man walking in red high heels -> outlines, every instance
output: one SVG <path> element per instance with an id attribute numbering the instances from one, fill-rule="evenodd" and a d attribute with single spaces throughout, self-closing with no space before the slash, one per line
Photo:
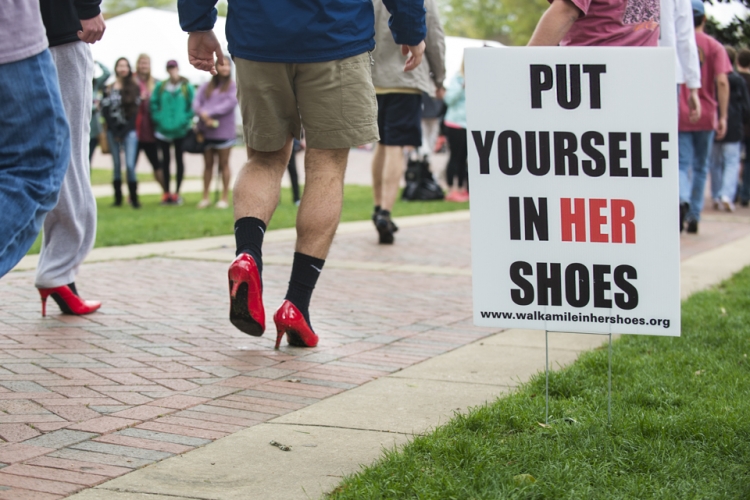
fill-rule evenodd
<path id="1" fill-rule="evenodd" d="M 266 228 L 278 204 L 281 180 L 290 157 L 294 137 L 299 139 L 301 127 L 305 129 L 307 148 L 305 163 L 306 183 L 297 218 L 297 241 L 289 287 L 284 301 L 274 316 L 277 333 L 277 348 L 285 332 L 290 345 L 312 347 L 317 346 L 318 338 L 311 326 L 308 309 L 312 293 L 323 266 L 339 222 L 343 198 L 343 180 L 350 148 L 378 140 L 376 97 L 371 78 L 371 52 L 374 47 L 374 16 L 372 3 L 368 1 L 332 0 L 278 0 L 260 5 L 259 0 L 232 0 L 227 20 L 227 36 L 236 67 L 236 78 L 249 160 L 238 175 L 234 190 L 235 235 L 238 255 L 229 270 L 230 300 L 230 320 L 239 330 L 254 336 L 261 336 L 266 328 L 262 296 L 262 243 Z M 212 30 L 216 17 L 215 0 L 178 0 L 181 27 L 189 33 L 188 49 L 191 65 L 216 74 L 214 54 L 219 62 L 223 60 L 221 48 Z M 383 0 L 391 15 L 390 30 L 405 56 L 404 71 L 411 71 L 420 64 L 425 48 L 426 25 L 423 0 Z"/>

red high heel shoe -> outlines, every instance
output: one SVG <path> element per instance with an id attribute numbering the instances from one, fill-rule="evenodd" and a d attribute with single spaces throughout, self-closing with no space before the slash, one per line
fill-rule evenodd
<path id="1" fill-rule="evenodd" d="M 314 347 L 318 344 L 319 338 L 312 330 L 302 314 L 294 304 L 286 299 L 274 315 L 274 320 L 277 330 L 277 336 L 275 349 L 279 348 L 281 340 L 286 332 L 289 345 L 300 347 Z"/>
<path id="2" fill-rule="evenodd" d="M 83 315 L 91 313 L 97 310 L 101 307 L 101 302 L 84 300 L 78 296 L 77 291 L 74 284 L 53 288 L 42 288 L 38 289 L 42 300 L 42 315 L 46 317 L 46 304 L 47 298 L 51 296 L 64 314 Z"/>
<path id="3" fill-rule="evenodd" d="M 243 253 L 236 257 L 230 267 L 228 272 L 230 295 L 230 322 L 241 331 L 252 336 L 261 336 L 265 330 L 265 312 L 262 300 L 262 286 L 258 268 L 253 258 L 249 254 Z"/>

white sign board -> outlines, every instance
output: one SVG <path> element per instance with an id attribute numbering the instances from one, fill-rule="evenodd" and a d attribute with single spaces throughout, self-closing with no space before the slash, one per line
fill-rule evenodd
<path id="1" fill-rule="evenodd" d="M 476 325 L 587 333 L 618 333 L 680 336 L 677 98 L 672 49 L 644 48 L 552 48 L 467 49 L 465 56 L 471 205 L 474 316 Z"/>

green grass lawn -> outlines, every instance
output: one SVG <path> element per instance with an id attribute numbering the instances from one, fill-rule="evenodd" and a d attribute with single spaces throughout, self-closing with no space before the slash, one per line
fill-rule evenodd
<path id="1" fill-rule="evenodd" d="M 186 193 L 183 206 L 160 206 L 160 195 L 141 196 L 142 208 L 136 211 L 126 204 L 121 207 L 112 207 L 112 198 L 98 198 L 98 227 L 95 247 L 102 247 L 186 239 L 233 234 L 233 209 L 222 210 L 211 208 L 200 210 L 195 207 L 201 197 L 200 193 Z M 345 187 L 345 197 L 342 221 L 368 220 L 372 213 L 372 191 L 370 187 L 349 185 Z M 399 202 L 393 210 L 395 217 L 450 211 L 468 208 L 468 203 L 430 202 Z M 281 202 L 269 225 L 269 229 L 289 228 L 295 225 L 297 209 L 292 202 L 291 189 L 283 188 Z M 28 253 L 38 253 L 41 243 L 41 235 Z"/>
<path id="2" fill-rule="evenodd" d="M 453 419 L 445 426 L 416 439 L 399 452 L 388 452 L 380 462 L 345 480 L 331 496 L 336 499 L 660 499 L 750 499 L 750 290 L 750 267 L 720 287 L 694 296 L 682 304 L 682 338 L 625 336 L 614 344 L 613 367 L 613 423 L 607 426 L 607 349 L 584 353 L 574 365 L 550 374 L 550 426 L 544 426 L 544 376 L 543 372 L 512 395 Z"/>
<path id="3" fill-rule="evenodd" d="M 98 168 L 91 168 L 91 185 L 102 185 L 111 184 L 112 180 L 112 169 Z M 137 173 L 136 175 L 139 182 L 149 182 L 154 181 L 153 173 Z"/>

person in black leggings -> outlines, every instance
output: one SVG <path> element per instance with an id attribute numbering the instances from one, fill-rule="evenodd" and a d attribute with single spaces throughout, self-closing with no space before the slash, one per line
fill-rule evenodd
<path id="1" fill-rule="evenodd" d="M 170 166 L 171 162 L 170 146 L 174 144 L 176 167 L 176 181 L 174 193 L 169 199 L 169 203 L 176 204 L 181 204 L 182 200 L 179 194 L 181 185 L 184 177 L 183 144 L 184 138 L 176 138 L 169 142 L 163 140 L 157 137 L 157 145 L 161 153 L 162 167 L 162 172 L 165 188 L 168 192 L 171 180 Z"/>
<path id="2" fill-rule="evenodd" d="M 467 144 L 467 132 L 465 128 L 453 128 L 446 125 L 445 130 L 450 150 L 450 156 L 446 171 L 447 181 L 449 187 L 451 191 L 448 196 L 451 201 L 468 201 L 468 168 L 467 157 L 468 153 Z M 451 199 L 453 198 L 462 198 L 460 199 Z M 451 193 L 455 193 L 452 197 Z"/>
<path id="3" fill-rule="evenodd" d="M 156 81 L 151 74 L 151 60 L 149 56 L 145 54 L 140 54 L 136 63 L 136 71 L 134 75 L 134 80 L 138 84 L 141 94 L 141 102 L 136 120 L 136 131 L 138 138 L 138 155 L 142 151 L 144 152 L 153 169 L 155 180 L 164 188 L 163 176 L 161 163 L 158 157 L 156 139 L 154 133 L 154 127 L 151 116 L 150 107 L 150 101 L 151 95 L 156 85 Z"/>
<path id="4" fill-rule="evenodd" d="M 151 96 L 150 105 L 151 116 L 155 126 L 155 136 L 157 145 L 161 153 L 161 164 L 165 193 L 161 204 L 183 204 L 179 193 L 184 174 L 183 151 L 183 140 L 192 126 L 194 89 L 187 80 L 179 75 L 179 69 L 176 61 L 170 60 L 167 64 L 167 70 L 170 76 L 168 80 L 157 83 Z M 177 171 L 175 192 L 170 195 L 170 165 L 171 161 L 170 148 L 174 144 Z"/>
<path id="5" fill-rule="evenodd" d="M 455 75 L 447 88 L 444 100 L 448 108 L 444 120 L 445 130 L 450 150 L 450 157 L 446 172 L 447 176 L 447 182 L 451 192 L 445 197 L 446 201 L 461 202 L 469 201 L 468 187 L 467 140 L 465 100 L 465 84 L 462 65 L 460 72 Z M 457 180 L 456 186 L 454 186 L 454 180 Z"/>

